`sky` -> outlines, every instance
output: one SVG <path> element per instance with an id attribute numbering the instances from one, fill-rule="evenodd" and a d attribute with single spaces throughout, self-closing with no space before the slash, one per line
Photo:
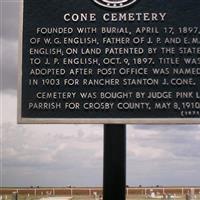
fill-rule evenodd
<path id="1" fill-rule="evenodd" d="M 1 29 L 0 33 L 1 53 L 1 75 L 0 90 L 1 100 L 0 104 L 1 120 L 0 126 L 1 134 L 1 153 L 0 157 L 1 165 L 1 186 L 64 186 L 68 185 L 77 186 L 102 186 L 103 174 L 103 125 L 21 125 L 17 124 L 17 89 L 18 51 L 19 1 L 15 0 L 0 0 L 1 4 Z M 127 184 L 131 186 L 139 186 L 137 185 L 150 186 L 159 185 L 168 186 L 172 185 L 177 186 L 187 185 L 200 186 L 200 125 L 145 125 L 127 125 Z"/>

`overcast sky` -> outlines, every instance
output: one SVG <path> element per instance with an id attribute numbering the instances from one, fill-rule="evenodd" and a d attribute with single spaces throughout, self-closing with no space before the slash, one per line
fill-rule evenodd
<path id="1" fill-rule="evenodd" d="M 16 121 L 17 116 L 16 107 L 17 101 L 16 96 L 18 43 L 18 27 L 19 23 L 18 19 L 18 1 L 10 0 L 1 0 L 1 29 L 0 40 L 2 53 L 1 56 L 1 127 L 1 162 L 3 166 L 2 174 L 2 186 L 29 186 L 33 185 L 48 186 L 64 186 L 68 185 L 79 186 L 102 186 L 103 170 L 103 126 L 99 125 L 18 125 Z M 127 185 L 134 185 L 200 185 L 200 126 L 196 125 L 184 126 L 139 126 L 128 125 L 127 130 Z"/>

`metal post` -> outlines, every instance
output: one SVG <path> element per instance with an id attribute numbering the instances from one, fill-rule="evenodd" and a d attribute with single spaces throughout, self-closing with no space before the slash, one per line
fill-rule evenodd
<path id="1" fill-rule="evenodd" d="M 125 200 L 126 198 L 126 125 L 104 125 L 104 177 L 103 184 L 104 188 L 103 193 L 103 199 L 106 200 Z"/>

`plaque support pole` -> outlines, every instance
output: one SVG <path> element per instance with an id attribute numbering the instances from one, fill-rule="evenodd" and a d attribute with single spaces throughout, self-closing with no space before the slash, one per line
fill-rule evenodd
<path id="1" fill-rule="evenodd" d="M 126 198 L 126 125 L 104 125 L 104 163 L 103 184 L 103 200 L 125 200 Z"/>

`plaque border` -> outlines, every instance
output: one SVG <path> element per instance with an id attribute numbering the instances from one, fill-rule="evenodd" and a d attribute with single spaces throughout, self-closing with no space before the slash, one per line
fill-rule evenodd
<path id="1" fill-rule="evenodd" d="M 24 0 L 22 0 L 18 3 L 20 4 L 19 9 L 19 32 L 18 53 L 18 75 L 17 102 L 17 123 L 20 124 L 144 124 L 161 125 L 161 124 L 165 125 L 170 124 L 168 125 L 179 124 L 200 124 L 200 118 L 26 118 L 22 117 L 22 106 L 21 108 L 22 102 L 22 71 L 23 43 L 23 22 Z"/>

